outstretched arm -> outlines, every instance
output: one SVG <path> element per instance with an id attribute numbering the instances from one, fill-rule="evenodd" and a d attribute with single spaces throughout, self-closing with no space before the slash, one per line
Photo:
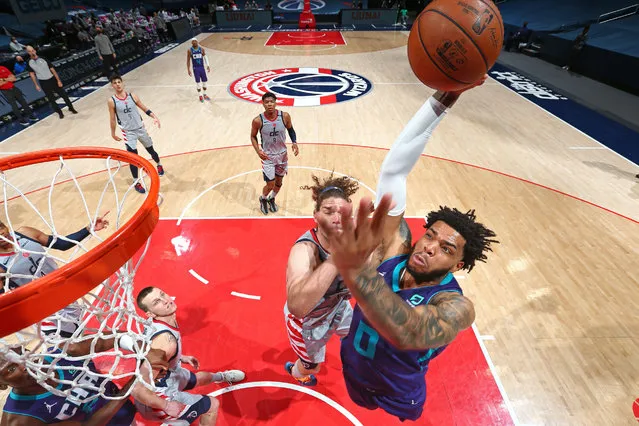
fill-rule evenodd
<path id="1" fill-rule="evenodd" d="M 384 259 L 396 255 L 406 253 L 403 249 L 404 240 L 398 231 L 406 206 L 406 181 L 409 174 L 415 166 L 434 130 L 444 117 L 447 109 L 452 107 L 463 91 L 457 92 L 443 92 L 439 91 L 427 100 L 407 124 L 396 140 L 385 158 L 380 171 L 376 194 L 378 203 L 383 194 L 391 194 L 395 204 L 389 213 L 384 232 L 383 244 Z M 481 84 L 485 81 L 485 77 L 464 91 Z"/>
<path id="2" fill-rule="evenodd" d="M 375 329 L 391 343 L 402 350 L 420 350 L 442 346 L 453 340 L 458 332 L 471 325 L 475 315 L 472 303 L 461 295 L 453 293 L 441 293 L 432 298 L 428 304 L 412 308 L 388 287 L 383 277 L 378 274 L 376 267 L 367 260 L 370 253 L 374 251 L 382 239 L 392 200 L 388 194 L 384 194 L 373 214 L 372 220 L 368 218 L 373 208 L 369 199 L 365 197 L 360 202 L 356 221 L 351 218 L 351 208 L 347 207 L 341 212 L 343 228 L 341 234 L 335 233 L 328 234 L 333 258 L 339 272 L 365 316 Z"/>
<path id="3" fill-rule="evenodd" d="M 45 233 L 35 228 L 26 226 L 20 227 L 17 231 L 29 238 L 36 241 L 43 246 L 50 247 L 57 250 L 65 251 L 70 249 L 80 242 L 87 238 L 91 233 L 91 227 L 95 232 L 103 229 L 110 223 L 104 218 L 108 213 L 96 219 L 95 223 L 82 228 L 76 232 L 68 235 L 63 238 L 59 238 Z"/>
<path id="4" fill-rule="evenodd" d="M 344 277 L 345 282 L 356 300 L 365 317 L 378 332 L 393 345 L 402 350 L 421 350 L 440 347 L 451 342 L 461 330 L 467 328 L 473 323 L 475 316 L 474 308 L 471 301 L 458 293 L 448 292 L 440 293 L 433 297 L 429 304 L 413 308 L 389 288 L 374 266 L 367 265 L 360 272 L 352 271 Z"/>
<path id="5" fill-rule="evenodd" d="M 404 242 L 399 238 L 398 231 L 402 223 L 407 201 L 406 181 L 409 174 L 415 166 L 434 130 L 444 117 L 447 106 L 437 100 L 439 92 L 426 101 L 409 122 L 399 136 L 384 159 L 380 171 L 376 194 L 379 201 L 384 193 L 391 193 L 396 204 L 389 214 L 384 234 L 383 246 L 384 258 L 385 258 L 406 252 L 400 249 Z"/>

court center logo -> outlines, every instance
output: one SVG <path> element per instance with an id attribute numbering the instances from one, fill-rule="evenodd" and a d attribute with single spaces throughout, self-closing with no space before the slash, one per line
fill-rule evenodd
<path id="1" fill-rule="evenodd" d="M 287 11 L 295 12 L 303 10 L 304 6 L 304 0 L 282 0 L 277 4 L 277 8 Z M 312 11 L 324 8 L 326 4 L 323 0 L 310 0 L 310 6 Z"/>
<path id="2" fill-rule="evenodd" d="M 267 92 L 276 93 L 278 106 L 317 106 L 342 102 L 358 98 L 368 93 L 372 88 L 372 83 L 364 77 L 350 72 L 320 68 L 286 68 L 259 72 L 239 78 L 230 84 L 229 90 L 232 95 L 244 100 L 256 103 L 261 103 L 263 94 Z"/>

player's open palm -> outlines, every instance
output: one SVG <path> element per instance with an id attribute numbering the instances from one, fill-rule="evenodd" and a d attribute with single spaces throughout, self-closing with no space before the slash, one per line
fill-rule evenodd
<path id="1" fill-rule="evenodd" d="M 109 222 L 106 218 L 107 214 L 108 215 L 109 211 L 108 210 L 105 214 L 100 217 L 97 218 L 93 226 L 94 231 L 99 231 L 109 226 Z"/>
<path id="2" fill-rule="evenodd" d="M 199 368 L 199 361 L 196 357 L 192 356 L 181 356 L 181 361 L 186 364 L 191 365 L 194 369 L 198 370 Z"/>
<path id="3" fill-rule="evenodd" d="M 342 223 L 342 232 L 329 235 L 331 250 L 331 258 L 339 270 L 349 270 L 358 269 L 365 265 L 373 251 L 382 243 L 385 221 L 392 204 L 391 195 L 384 195 L 375 209 L 371 199 L 367 197 L 361 199 L 355 220 L 352 216 L 352 209 L 350 205 L 340 211 Z M 372 212 L 373 216 L 369 218 Z"/>

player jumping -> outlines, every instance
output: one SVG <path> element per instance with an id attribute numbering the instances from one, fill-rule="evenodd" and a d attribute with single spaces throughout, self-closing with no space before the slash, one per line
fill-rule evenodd
<path id="1" fill-rule="evenodd" d="M 428 214 L 425 234 L 413 245 L 411 233 L 403 217 L 406 206 L 406 178 L 419 159 L 432 132 L 462 92 L 438 92 L 426 102 L 407 125 L 391 148 L 382 165 L 377 190 L 377 207 L 371 220 L 367 216 L 374 211 L 370 199 L 361 200 L 356 222 L 351 218 L 352 208 L 348 205 L 341 211 L 343 232 L 329 234 L 333 261 L 357 303 L 348 336 L 342 340 L 341 351 L 344 378 L 351 400 L 368 409 L 381 409 L 403 420 L 417 420 L 422 414 L 426 396 L 425 377 L 430 361 L 441 353 L 459 332 L 471 326 L 475 317 L 474 305 L 464 294 L 452 274 L 461 269 L 472 270 L 477 261 L 484 261 L 496 234 L 477 221 L 473 210 L 465 213 L 446 206 Z M 369 260 L 370 253 L 379 248 L 381 242 L 382 263 Z"/>

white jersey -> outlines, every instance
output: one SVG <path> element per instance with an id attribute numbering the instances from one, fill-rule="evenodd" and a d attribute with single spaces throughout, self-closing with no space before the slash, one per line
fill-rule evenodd
<path id="1" fill-rule="evenodd" d="M 151 325 L 144 329 L 144 335 L 149 338 L 152 339 L 161 334 L 166 333 L 170 333 L 177 340 L 177 350 L 175 355 L 169 360 L 169 370 L 177 370 L 181 364 L 180 360 L 182 356 L 181 336 L 177 327 L 172 326 L 165 322 L 160 320 L 154 319 Z"/>
<path id="2" fill-rule="evenodd" d="M 350 292 L 346 286 L 341 275 L 337 275 L 322 297 L 316 304 L 311 311 L 307 313 L 303 320 L 304 326 L 312 326 L 321 322 L 334 315 L 341 305 L 343 300 L 347 300 L 351 297 Z M 322 263 L 328 259 L 329 254 L 320 243 L 315 229 L 311 229 L 298 238 L 296 243 L 309 242 L 313 244 L 317 247 L 320 260 Z"/>
<path id="3" fill-rule="evenodd" d="M 54 259 L 46 255 L 46 250 L 40 243 L 22 234 L 16 232 L 12 235 L 21 250 L 18 252 L 0 253 L 0 280 L 1 278 L 0 289 L 6 290 L 6 277 L 9 276 L 9 289 L 17 288 L 56 270 L 58 266 Z M 46 332 L 59 330 L 68 333 L 72 333 L 77 329 L 82 312 L 82 308 L 78 303 L 74 302 L 57 313 L 41 322 L 42 330 Z"/>
<path id="4" fill-rule="evenodd" d="M 12 288 L 24 285 L 57 269 L 57 264 L 53 259 L 47 256 L 44 247 L 39 243 L 17 232 L 12 235 L 21 250 L 18 252 L 0 253 L 0 267 L 4 272 L 0 274 L 3 279 L 2 285 L 5 285 L 5 278 L 8 273 Z"/>
<path id="5" fill-rule="evenodd" d="M 281 154 L 287 151 L 286 142 L 286 134 L 287 130 L 283 120 L 283 114 L 281 111 L 277 111 L 277 117 L 272 121 L 266 118 L 264 114 L 260 114 L 260 118 L 262 122 L 262 125 L 260 129 L 260 133 L 262 149 L 268 156 Z"/>
<path id="6" fill-rule="evenodd" d="M 115 112 L 118 125 L 124 130 L 128 130 L 129 131 L 139 129 L 145 125 L 137 106 L 134 101 L 130 93 L 126 93 L 126 97 L 122 100 L 116 96 L 111 96 L 115 104 Z"/>

